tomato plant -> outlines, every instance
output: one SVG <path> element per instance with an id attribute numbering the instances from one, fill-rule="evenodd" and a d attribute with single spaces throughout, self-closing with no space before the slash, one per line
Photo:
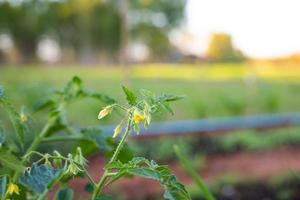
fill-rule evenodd
<path id="1" fill-rule="evenodd" d="M 67 184 L 72 178 L 86 176 L 91 188 L 91 200 L 108 199 L 102 192 L 103 188 L 125 176 L 138 176 L 158 181 L 164 189 L 164 199 L 179 200 L 191 199 L 184 186 L 175 177 L 167 166 L 157 164 L 155 161 L 140 157 L 134 157 L 129 160 L 124 160 L 120 155 L 125 147 L 126 140 L 131 133 L 139 134 L 141 124 L 146 128 L 150 125 L 152 116 L 160 113 L 164 111 L 172 112 L 169 103 L 182 98 L 181 96 L 166 94 L 158 95 L 146 90 L 141 90 L 139 96 L 126 87 L 122 87 L 128 103 L 125 106 L 120 104 L 108 96 L 90 91 L 83 88 L 81 80 L 75 76 L 67 85 L 64 89 L 56 91 L 46 100 L 35 107 L 36 111 L 41 110 L 48 110 L 48 116 L 44 126 L 35 136 L 32 140 L 28 141 L 27 137 L 30 133 L 35 131 L 31 122 L 32 117 L 22 109 L 19 113 L 6 97 L 2 88 L 0 91 L 0 104 L 8 114 L 11 122 L 14 128 L 14 132 L 9 132 L 2 123 L 0 130 L 0 196 L 2 200 L 7 199 L 46 199 L 49 192 L 54 190 L 53 186 L 60 185 L 55 198 L 60 200 L 67 199 L 73 199 L 73 191 Z M 100 120 L 113 112 L 117 110 L 122 117 L 112 133 L 112 137 L 105 137 L 97 127 L 91 128 L 84 128 L 78 129 L 73 127 L 68 121 L 66 115 L 66 108 L 75 101 L 84 98 L 94 98 L 107 105 L 99 113 L 98 118 Z M 109 152 L 110 158 L 104 168 L 104 172 L 99 182 L 94 180 L 87 169 L 87 161 L 85 157 L 85 149 L 89 144 L 93 144 L 96 148 L 100 149 L 104 152 Z M 57 150 L 50 152 L 39 151 L 45 142 L 50 143 L 56 141 L 75 141 L 80 143 L 69 153 L 65 155 Z"/>

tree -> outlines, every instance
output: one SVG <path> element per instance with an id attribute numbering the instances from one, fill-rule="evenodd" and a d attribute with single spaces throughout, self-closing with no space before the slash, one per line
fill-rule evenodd
<path id="1" fill-rule="evenodd" d="M 148 47 L 152 56 L 152 59 L 163 60 L 168 56 L 171 48 L 171 45 L 168 37 L 168 33 L 174 28 L 180 24 L 184 18 L 184 12 L 186 0 L 135 0 L 130 2 L 130 6 L 131 18 L 133 18 L 135 22 L 133 24 L 130 29 L 130 33 L 132 37 L 131 40 L 139 40 L 145 43 Z"/>
<path id="2" fill-rule="evenodd" d="M 206 55 L 208 60 L 214 62 L 241 62 L 245 60 L 245 58 L 241 51 L 235 48 L 232 43 L 232 39 L 231 39 L 230 35 L 223 33 L 216 33 L 211 36 L 211 40 Z"/>
<path id="3" fill-rule="evenodd" d="M 19 50 L 23 63 L 35 61 L 37 47 L 41 39 L 45 37 L 50 37 L 58 41 L 59 45 L 63 50 L 67 49 L 74 53 L 74 59 L 80 59 L 86 55 L 89 57 L 96 57 L 100 54 L 104 54 L 112 60 L 114 60 L 122 47 L 122 31 L 126 30 L 129 34 L 132 41 L 138 40 L 146 44 L 154 57 L 159 59 L 169 51 L 170 47 L 168 36 L 169 31 L 180 23 L 183 18 L 186 0 L 135 0 L 128 2 L 128 24 L 124 30 L 123 16 L 121 6 L 122 0 L 101 1 L 97 0 L 76 0 L 54 1 L 29 0 L 11 1 L 5 0 L 0 2 L 0 32 L 8 33 L 14 41 L 15 47 Z"/>
<path id="4" fill-rule="evenodd" d="M 0 32 L 3 31 L 8 33 L 12 38 L 18 50 L 21 57 L 22 62 L 34 61 L 38 41 L 41 36 L 46 32 L 47 26 L 45 12 L 44 12 L 46 4 L 41 2 L 37 0 L 29 0 L 19 4 L 13 5 L 12 3 L 6 2 L 0 3 Z"/>

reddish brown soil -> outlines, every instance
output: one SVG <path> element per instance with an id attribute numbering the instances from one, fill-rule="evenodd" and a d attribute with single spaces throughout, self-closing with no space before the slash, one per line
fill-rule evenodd
<path id="1" fill-rule="evenodd" d="M 226 175 L 237 175 L 238 177 L 254 179 L 264 180 L 276 175 L 276 176 L 292 171 L 300 171 L 300 149 L 292 148 L 283 148 L 265 152 L 244 152 L 220 155 L 221 154 L 209 156 L 206 160 L 205 165 L 199 174 L 209 183 L 211 183 L 219 177 Z M 130 179 L 123 179 L 114 184 L 110 192 L 116 194 L 125 194 L 122 199 L 145 199 L 146 195 L 150 200 L 152 196 L 156 196 L 163 192 L 159 184 L 153 181 L 140 178 L 134 178 Z M 92 176 L 99 179 L 105 160 L 102 158 L 96 156 L 91 158 L 89 164 Z M 176 162 L 169 165 L 179 180 L 185 184 L 189 184 L 192 180 L 190 178 Z M 77 194 L 86 195 L 81 189 L 86 184 L 87 180 L 77 180 L 72 182 L 72 185 L 75 189 Z"/>

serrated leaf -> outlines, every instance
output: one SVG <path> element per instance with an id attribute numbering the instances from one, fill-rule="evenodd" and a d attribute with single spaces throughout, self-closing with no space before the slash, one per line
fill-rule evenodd
<path id="1" fill-rule="evenodd" d="M 51 125 L 49 129 L 47 134 L 50 135 L 55 132 L 61 130 L 66 130 L 68 126 L 67 120 L 65 115 L 64 111 L 58 109 L 54 109 L 56 110 L 51 111 L 48 116 L 48 121 L 50 124 Z"/>
<path id="2" fill-rule="evenodd" d="M 80 78 L 78 76 L 74 76 L 72 79 L 72 83 L 78 86 L 80 86 L 82 82 Z"/>
<path id="3" fill-rule="evenodd" d="M 123 163 L 122 163 L 119 161 L 113 161 L 115 162 L 108 163 L 105 167 L 105 169 L 109 170 L 112 169 L 121 169 L 123 167 Z"/>
<path id="4" fill-rule="evenodd" d="M 67 92 L 76 92 L 80 90 L 81 88 L 82 81 L 81 80 L 78 76 L 74 76 L 72 79 L 67 85 L 64 91 Z"/>
<path id="5" fill-rule="evenodd" d="M 163 184 L 162 184 L 165 190 L 164 197 L 165 198 L 171 200 L 186 200 L 190 199 L 190 197 L 189 195 L 182 184 L 178 182 L 175 176 L 174 175 L 170 175 L 167 180 L 166 182 L 165 180 Z"/>
<path id="6" fill-rule="evenodd" d="M 112 104 L 116 103 L 116 100 L 113 99 L 106 95 L 92 92 L 86 92 L 86 95 L 90 97 L 94 98 L 101 101 L 106 104 Z"/>
<path id="7" fill-rule="evenodd" d="M 154 104 L 156 100 L 156 96 L 153 92 L 143 89 L 140 90 L 141 95 L 151 104 Z"/>
<path id="8" fill-rule="evenodd" d="M 181 95 L 167 94 L 163 94 L 159 96 L 158 95 L 158 99 L 161 101 L 171 102 L 172 101 L 176 101 L 184 98 L 185 97 Z"/>
<path id="9" fill-rule="evenodd" d="M 122 86 L 122 88 L 126 96 L 126 97 L 128 104 L 132 105 L 136 105 L 137 101 L 137 98 L 135 94 L 130 90 L 126 87 L 124 86 Z"/>
<path id="10" fill-rule="evenodd" d="M 6 150 L 2 149 L 0 151 L 0 162 L 3 167 L 6 168 L 16 171 L 21 172 L 24 170 L 24 167 L 19 159 L 14 155 L 10 152 Z"/>
<path id="11" fill-rule="evenodd" d="M 1 178 L 0 176 L 0 193 L 1 199 L 4 199 L 5 194 L 6 190 L 7 178 L 6 176 L 2 176 Z"/>
<path id="12" fill-rule="evenodd" d="M 109 183 L 111 183 L 126 175 L 140 176 L 146 178 L 155 180 L 159 182 L 163 187 L 165 191 L 164 196 L 166 199 L 173 200 L 190 200 L 190 196 L 182 184 L 178 182 L 176 178 L 166 166 L 159 166 L 156 162 L 148 160 L 142 157 L 133 158 L 133 159 L 127 163 L 123 164 L 119 161 L 109 164 L 107 169 L 119 170 L 116 175 L 112 176 Z"/>
<path id="13" fill-rule="evenodd" d="M 5 99 L 0 99 L 0 104 L 2 105 L 9 115 L 11 122 L 15 130 L 16 135 L 18 139 L 19 145 L 22 149 L 23 148 L 24 142 L 24 138 L 27 130 L 26 123 L 22 123 L 20 116 L 20 115 L 16 110 L 12 104 Z"/>
<path id="14" fill-rule="evenodd" d="M 128 174 L 126 169 L 122 170 L 121 170 L 116 174 L 110 177 L 110 179 L 108 183 L 109 184 L 110 184 L 116 181 L 121 178 L 127 176 L 128 175 L 130 174 Z"/>
<path id="15" fill-rule="evenodd" d="M 62 95 L 65 101 L 70 101 L 77 97 L 84 96 L 84 91 L 82 89 L 82 82 L 80 78 L 76 76 L 74 76 L 70 82 L 69 81 L 67 85 L 64 89 L 62 93 Z"/>
<path id="16" fill-rule="evenodd" d="M 174 113 L 168 102 L 160 102 L 160 106 L 164 109 L 166 110 L 173 115 Z"/>
<path id="17" fill-rule="evenodd" d="M 135 165 L 146 164 L 149 166 L 150 166 L 150 164 L 149 160 L 145 159 L 147 158 L 141 157 L 135 157 L 129 162 L 132 163 Z"/>
<path id="18" fill-rule="evenodd" d="M 50 99 L 48 99 L 48 100 L 40 102 L 35 103 L 33 106 L 34 111 L 37 111 L 35 112 L 46 109 L 50 109 L 54 107 L 55 107 L 55 103 L 54 100 Z"/>
<path id="19" fill-rule="evenodd" d="M 59 190 L 56 196 L 56 200 L 73 200 L 73 193 L 74 193 L 72 189 L 67 187 L 65 188 L 63 188 Z"/>
<path id="20" fill-rule="evenodd" d="M 44 164 L 38 166 L 36 163 L 33 163 L 31 169 L 26 171 L 25 172 L 20 178 L 19 183 L 31 190 L 37 193 L 43 193 L 48 186 L 60 175 L 61 171 L 62 170 L 56 169 L 55 169 Z"/>
<path id="21" fill-rule="evenodd" d="M 145 178 L 152 179 L 157 181 L 161 181 L 161 175 L 157 172 L 155 170 L 143 167 L 144 168 L 136 167 L 138 168 L 128 169 L 128 173 L 136 176 L 140 176 Z"/>

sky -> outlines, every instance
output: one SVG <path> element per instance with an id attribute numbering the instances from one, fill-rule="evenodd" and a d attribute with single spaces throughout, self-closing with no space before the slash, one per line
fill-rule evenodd
<path id="1" fill-rule="evenodd" d="M 191 53 L 199 54 L 203 54 L 206 50 L 210 34 L 217 32 L 223 32 L 231 35 L 235 46 L 244 52 L 247 56 L 259 58 L 285 56 L 296 53 L 300 53 L 300 0 L 188 0 L 186 8 L 186 21 L 181 29 L 187 37 L 185 36 L 186 48 L 190 49 Z"/>

